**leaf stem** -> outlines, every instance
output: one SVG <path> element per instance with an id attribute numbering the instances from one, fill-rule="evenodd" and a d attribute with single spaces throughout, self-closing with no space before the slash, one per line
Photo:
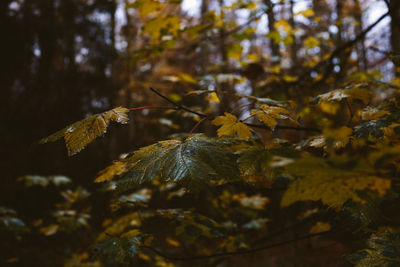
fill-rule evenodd
<path id="1" fill-rule="evenodd" d="M 205 117 L 203 118 L 197 122 L 193 128 L 192 128 L 188 134 L 189 135 L 193 134 L 193 133 L 200 124 L 207 119 L 209 118 L 207 117 Z"/>
<path id="2" fill-rule="evenodd" d="M 163 95 L 155 89 L 151 87 L 150 88 L 151 92 L 152 91 L 159 96 L 168 102 L 172 104 L 178 108 L 180 109 L 188 112 L 199 116 L 203 118 L 208 116 L 208 115 L 194 111 L 181 105 L 167 97 Z"/>
<path id="3" fill-rule="evenodd" d="M 206 119 L 211 120 L 212 116 L 197 112 L 181 105 L 177 103 L 169 98 L 165 96 L 155 89 L 151 87 L 150 86 L 150 90 L 168 102 L 172 104 L 178 108 L 176 109 L 180 109 L 199 116 Z M 285 129 L 303 131 L 308 131 L 321 132 L 321 130 L 316 128 L 298 127 L 287 126 L 281 125 L 277 125 L 276 124 L 275 129 Z M 249 123 L 245 123 L 246 125 L 251 127 L 258 128 L 270 129 L 270 127 L 263 125 L 253 124 Z"/>

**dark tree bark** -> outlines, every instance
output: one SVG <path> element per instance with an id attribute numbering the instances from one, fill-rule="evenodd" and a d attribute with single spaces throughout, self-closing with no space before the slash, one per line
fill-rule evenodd
<path id="1" fill-rule="evenodd" d="M 264 4 L 268 7 L 266 12 L 268 17 L 268 28 L 269 32 L 277 31 L 276 30 L 274 26 L 274 25 L 276 21 L 275 17 L 274 8 L 274 3 L 270 0 L 264 0 Z M 276 65 L 280 63 L 281 54 L 280 53 L 279 44 L 272 40 L 270 40 L 270 44 L 271 54 L 274 60 L 272 62 L 273 65 Z"/>
<path id="2" fill-rule="evenodd" d="M 396 53 L 400 53 L 400 1 L 398 0 L 389 0 L 385 1 L 387 2 L 391 18 L 391 24 L 390 22 L 391 30 L 391 46 L 392 52 Z M 400 71 L 398 67 L 396 70 L 395 68 L 395 73 L 396 77 L 400 77 Z"/>

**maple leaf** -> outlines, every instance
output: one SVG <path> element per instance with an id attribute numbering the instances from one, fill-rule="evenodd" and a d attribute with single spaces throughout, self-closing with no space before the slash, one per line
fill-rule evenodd
<path id="1" fill-rule="evenodd" d="M 260 106 L 260 109 L 255 109 L 251 110 L 251 115 L 257 115 L 258 118 L 266 125 L 272 129 L 274 129 L 277 124 L 277 119 L 289 119 L 291 118 L 287 115 L 290 113 L 287 109 L 280 107 L 271 106 L 264 104 Z"/>
<path id="2" fill-rule="evenodd" d="M 363 120 L 376 120 L 380 118 L 385 115 L 389 115 L 390 113 L 390 112 L 386 110 L 382 110 L 372 107 L 368 106 L 362 111 L 361 116 Z"/>
<path id="3" fill-rule="evenodd" d="M 223 116 L 219 116 L 212 121 L 213 124 L 219 126 L 217 125 L 222 125 L 217 131 L 219 137 L 224 136 L 235 136 L 235 134 L 239 137 L 245 139 L 249 139 L 252 135 L 252 131 L 250 127 L 241 122 L 238 122 L 237 117 L 229 113 L 225 112 Z"/>
<path id="4" fill-rule="evenodd" d="M 93 115 L 87 118 L 74 123 L 51 135 L 47 137 L 40 140 L 39 143 L 42 144 L 50 142 L 54 142 L 62 138 L 64 138 L 68 153 L 69 157 L 81 151 L 86 145 L 90 143 L 96 138 L 102 136 L 106 133 L 108 127 L 111 121 L 117 122 L 122 124 L 126 124 L 129 119 L 127 114 L 130 110 L 122 107 L 118 107 L 111 110 L 101 113 Z"/>
<path id="5" fill-rule="evenodd" d="M 371 98 L 372 94 L 371 90 L 366 89 L 364 84 L 359 84 L 361 85 L 354 86 L 350 86 L 344 89 L 339 89 L 333 90 L 327 93 L 317 96 L 318 101 L 340 101 L 343 99 L 357 99 L 361 100 L 364 104 L 368 103 Z"/>
<path id="6" fill-rule="evenodd" d="M 192 189 L 196 189 L 200 186 L 214 179 L 218 179 L 233 180 L 239 178 L 240 174 L 236 162 L 236 158 L 234 154 L 226 149 L 222 144 L 201 134 L 196 134 L 182 141 L 178 140 L 166 140 L 140 149 L 134 152 L 133 155 L 119 161 L 114 162 L 111 166 L 100 172 L 95 182 L 108 181 L 120 176 L 120 179 L 116 181 L 118 189 L 125 191 L 131 189 L 134 185 L 155 179 L 161 182 L 181 182 L 187 185 Z"/>
<path id="7" fill-rule="evenodd" d="M 300 177 L 290 184 L 283 196 L 281 202 L 281 207 L 286 207 L 298 201 L 317 201 L 321 200 L 323 204 L 338 208 L 349 199 L 362 204 L 367 202 L 357 194 L 357 191 L 369 189 L 377 192 L 379 196 L 384 195 L 391 185 L 391 180 L 379 177 L 371 173 L 371 170 L 368 169 L 368 164 L 359 162 L 359 166 L 353 166 L 351 161 L 345 161 L 340 163 L 336 162 L 340 166 L 332 166 L 327 160 L 313 157 L 304 157 L 287 166 L 287 170 L 294 176 Z M 347 165 L 350 165 L 351 169 Z"/>

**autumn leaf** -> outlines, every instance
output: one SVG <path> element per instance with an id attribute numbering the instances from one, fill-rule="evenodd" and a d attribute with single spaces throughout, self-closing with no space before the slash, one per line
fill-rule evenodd
<path id="1" fill-rule="evenodd" d="M 363 120 L 375 120 L 380 118 L 385 115 L 389 115 L 390 113 L 390 112 L 386 110 L 382 110 L 372 107 L 368 106 L 362 111 L 361 116 Z"/>
<path id="2" fill-rule="evenodd" d="M 323 222 L 319 221 L 313 226 L 312 226 L 309 232 L 310 234 L 314 234 L 323 232 L 328 231 L 331 229 L 331 226 L 329 222 Z"/>
<path id="3" fill-rule="evenodd" d="M 219 116 L 212 121 L 212 124 L 219 126 L 220 125 L 222 126 L 217 130 L 218 136 L 233 136 L 237 135 L 239 137 L 245 139 L 249 139 L 252 135 L 252 129 L 243 123 L 238 121 L 237 117 L 229 113 L 225 112 L 223 116 Z"/>
<path id="4" fill-rule="evenodd" d="M 333 90 L 327 93 L 317 96 L 318 101 L 340 101 L 344 99 L 351 99 L 349 100 L 357 99 L 361 100 L 364 104 L 368 103 L 372 95 L 372 92 L 366 88 L 364 88 L 365 84 L 359 84 L 361 85 L 354 86 L 350 86 L 344 89 L 339 89 Z"/>
<path id="5" fill-rule="evenodd" d="M 118 107 L 111 110 L 98 114 L 93 115 L 87 118 L 80 121 L 76 122 L 53 134 L 47 137 L 40 140 L 39 143 L 42 144 L 50 142 L 54 142 L 64 137 L 69 157 L 79 152 L 96 138 L 102 136 L 106 133 L 108 127 L 111 121 L 117 122 L 122 124 L 126 124 L 129 119 L 127 114 L 130 110 L 122 107 Z"/>
<path id="6" fill-rule="evenodd" d="M 298 178 L 290 184 L 283 196 L 281 202 L 281 207 L 286 207 L 298 201 L 319 201 L 328 206 L 338 208 L 349 199 L 364 204 L 367 202 L 356 192 L 368 189 L 377 192 L 379 196 L 384 195 L 391 186 L 391 180 L 379 177 L 373 174 L 366 163 L 364 164 L 359 163 L 359 166 L 355 166 L 351 161 L 335 162 L 340 166 L 332 166 L 334 164 L 324 159 L 312 157 L 303 157 L 287 167 L 288 172 Z"/>
<path id="7" fill-rule="evenodd" d="M 320 148 L 322 147 L 326 148 L 332 146 L 336 149 L 339 149 L 345 147 L 349 142 L 351 137 L 352 131 L 352 129 L 345 126 L 335 129 L 326 129 L 323 131 L 323 135 L 316 136 L 312 138 L 308 145 L 312 147 Z"/>
<path id="8" fill-rule="evenodd" d="M 272 129 L 274 129 L 277 124 L 277 119 L 290 119 L 289 115 L 290 113 L 287 109 L 280 107 L 270 106 L 266 104 L 260 105 L 260 109 L 255 109 L 251 110 L 251 115 L 257 115 L 257 116 L 264 124 Z"/>
<path id="9" fill-rule="evenodd" d="M 307 49 L 310 49 L 316 47 L 320 45 L 320 43 L 318 39 L 314 37 L 308 37 L 308 38 L 304 40 L 304 43 Z"/>

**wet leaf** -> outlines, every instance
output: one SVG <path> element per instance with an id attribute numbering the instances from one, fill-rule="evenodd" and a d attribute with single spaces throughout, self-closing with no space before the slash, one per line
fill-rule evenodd
<path id="1" fill-rule="evenodd" d="M 220 143 L 212 139 L 206 137 L 200 134 L 196 134 L 182 141 L 176 140 L 172 140 L 162 141 L 135 151 L 131 157 L 115 162 L 105 170 L 101 172 L 96 182 L 115 179 L 113 178 L 117 177 L 121 178 L 116 181 L 117 187 L 121 190 L 128 190 L 138 184 L 156 179 L 161 182 L 180 182 L 192 189 L 195 189 L 213 180 L 234 180 L 239 178 L 239 172 L 234 154 L 229 151 Z"/>
<path id="2" fill-rule="evenodd" d="M 98 114 L 93 115 L 87 118 L 70 125 L 59 131 L 47 137 L 40 140 L 39 143 L 42 144 L 50 142 L 54 142 L 62 138 L 64 138 L 68 152 L 68 155 L 71 156 L 79 152 L 96 138 L 102 136 L 106 133 L 108 127 L 111 121 L 117 122 L 125 125 L 128 121 L 128 115 L 129 109 L 118 107 L 108 111 Z"/>

